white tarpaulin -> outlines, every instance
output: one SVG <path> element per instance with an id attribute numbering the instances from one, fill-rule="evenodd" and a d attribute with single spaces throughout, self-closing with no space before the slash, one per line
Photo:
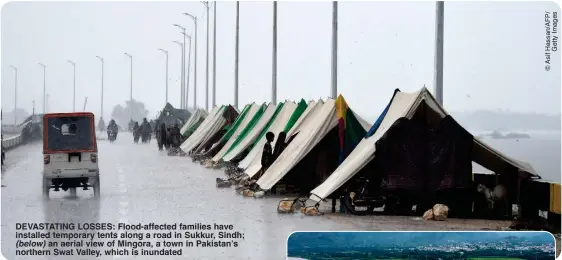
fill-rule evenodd
<path id="1" fill-rule="evenodd" d="M 210 127 L 206 130 L 204 135 L 199 142 L 198 147 L 194 147 L 193 153 L 196 154 L 202 152 L 205 147 L 208 146 L 208 142 L 220 131 L 226 126 L 227 121 L 221 112 L 221 116 L 216 118 L 216 122 L 215 120 Z M 248 110 L 251 106 L 251 104 L 247 104 L 242 111 L 242 113 L 239 113 L 236 119 L 231 123 L 234 124 L 239 119 L 241 114 L 244 114 L 244 111 Z M 212 144 L 211 148 L 207 149 L 205 153 L 209 151 L 219 144 L 217 141 L 216 143 Z M 227 106 L 225 109 L 229 109 Z"/>
<path id="2" fill-rule="evenodd" d="M 230 152 L 226 153 L 222 159 L 225 161 L 229 161 L 233 159 L 245 150 L 251 143 L 255 141 L 255 140 L 268 123 L 275 112 L 277 107 L 274 104 L 270 103 L 264 112 L 259 119 L 259 120 L 249 131 L 243 139 L 238 142 L 238 143 Z"/>
<path id="3" fill-rule="evenodd" d="M 201 139 L 205 137 L 205 135 L 216 121 L 219 117 L 222 118 L 222 114 L 226 108 L 225 106 L 217 107 L 213 108 L 213 109 L 209 115 L 189 138 L 183 142 L 180 148 L 184 152 L 188 153 L 195 147 L 200 143 Z"/>
<path id="4" fill-rule="evenodd" d="M 180 133 L 185 134 L 186 131 L 194 125 L 198 123 L 202 118 L 205 119 L 208 115 L 208 114 L 205 110 L 201 109 L 197 109 L 191 116 L 187 121 L 182 127 L 180 131 Z"/>
<path id="5" fill-rule="evenodd" d="M 248 155 L 239 163 L 238 167 L 245 170 L 245 173 L 251 177 L 252 177 L 260 170 L 261 166 L 261 157 L 266 140 L 265 135 L 258 140 L 258 141 Z M 286 102 L 276 118 L 267 131 L 273 133 L 277 137 L 281 131 L 283 131 L 287 123 L 296 109 L 298 105 L 292 102 Z"/>
<path id="6" fill-rule="evenodd" d="M 269 190 L 280 180 L 303 158 L 307 155 L 311 149 L 322 140 L 327 133 L 337 126 L 338 122 L 335 103 L 335 99 L 329 99 L 322 105 L 317 105 L 318 107 L 309 113 L 299 126 L 297 130 L 298 134 L 266 171 L 262 177 L 257 182 L 261 189 Z M 289 134 L 286 138 L 290 138 Z"/>
<path id="7" fill-rule="evenodd" d="M 425 87 L 419 91 L 412 93 L 397 92 L 392 100 L 387 113 L 380 125 L 373 135 L 368 138 L 364 138 L 334 172 L 320 185 L 314 189 L 311 193 L 310 199 L 318 202 L 326 198 L 352 178 L 361 169 L 374 158 L 375 149 L 375 144 L 398 119 L 404 117 L 411 119 L 423 101 L 430 109 L 442 118 L 446 116 L 447 112 L 438 104 Z M 475 138 L 474 140 L 475 146 L 473 152 L 473 157 L 475 161 L 485 167 L 485 165 L 493 165 L 492 160 L 499 160 L 509 163 L 522 171 L 532 174 L 536 174 L 535 170 L 528 164 L 511 159 L 497 151 Z M 489 163 L 477 162 L 479 161 L 485 161 Z"/>
<path id="8" fill-rule="evenodd" d="M 324 105 L 324 101 L 321 99 L 318 101 L 310 101 L 307 107 L 307 108 L 295 123 L 292 128 L 291 128 L 287 134 L 287 138 L 296 134 L 301 130 L 301 127 L 304 121 L 308 118 L 312 111 L 314 111 L 318 108 Z"/>
<path id="9" fill-rule="evenodd" d="M 260 105 L 256 104 L 257 103 L 252 103 L 251 106 L 245 116 L 237 127 L 234 132 L 227 141 L 225 145 L 222 148 L 212 159 L 213 163 L 218 161 L 224 156 L 226 152 L 234 142 L 236 139 L 258 111 L 260 109 L 264 106 L 264 104 Z"/>

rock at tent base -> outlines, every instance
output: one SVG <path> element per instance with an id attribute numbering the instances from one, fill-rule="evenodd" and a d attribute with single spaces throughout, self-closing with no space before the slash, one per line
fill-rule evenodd
<path id="1" fill-rule="evenodd" d="M 423 219 L 426 220 L 433 220 L 434 218 L 433 211 L 432 209 L 428 209 L 423 215 Z"/>
<path id="2" fill-rule="evenodd" d="M 438 221 L 443 221 L 447 219 L 448 215 L 449 207 L 443 204 L 435 204 L 433 208 L 433 211 L 434 219 Z"/>
<path id="3" fill-rule="evenodd" d="M 260 198 L 264 197 L 265 193 L 264 191 L 258 191 L 254 193 L 254 197 L 256 198 Z"/>
<path id="4" fill-rule="evenodd" d="M 247 189 L 243 191 L 242 194 L 244 196 L 249 197 L 253 197 L 254 193 L 252 190 L 248 189 Z"/>
<path id="5" fill-rule="evenodd" d="M 317 207 L 311 206 L 313 207 L 303 207 L 301 208 L 301 212 L 307 216 L 318 216 L 323 215 L 323 213 L 319 211 Z"/>
<path id="6" fill-rule="evenodd" d="M 289 200 L 287 197 L 279 202 L 278 207 L 277 209 L 278 213 L 294 213 L 294 208 L 293 206 L 294 200 Z"/>
<path id="7" fill-rule="evenodd" d="M 206 162 L 205 165 L 206 168 L 210 168 L 213 167 L 213 162 L 210 160 Z"/>

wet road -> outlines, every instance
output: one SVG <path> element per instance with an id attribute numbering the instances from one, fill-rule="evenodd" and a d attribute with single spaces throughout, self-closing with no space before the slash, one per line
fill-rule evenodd
<path id="1" fill-rule="evenodd" d="M 42 148 L 40 144 L 22 146 L 8 153 L 6 166 L 3 170 L 2 207 L 1 217 L 2 253 L 8 259 L 55 259 L 36 257 L 15 257 L 16 223 L 29 222 L 51 222 L 68 223 L 99 222 L 141 224 L 155 223 L 214 224 L 232 224 L 235 230 L 244 233 L 244 240 L 239 240 L 240 245 L 236 248 L 183 248 L 183 257 L 136 256 L 135 259 L 285 259 L 286 239 L 291 232 L 301 230 L 460 230 L 497 229 L 506 222 L 457 220 L 453 219 L 445 222 L 427 222 L 413 217 L 359 217 L 337 214 L 329 214 L 318 217 L 308 217 L 300 214 L 280 215 L 275 211 L 279 198 L 254 199 L 235 195 L 233 189 L 216 189 L 215 178 L 225 176 L 221 171 L 207 169 L 185 157 L 169 157 L 157 151 L 155 142 L 149 145 L 132 144 L 132 137 L 126 134 L 120 134 L 119 139 L 113 144 L 103 140 L 98 141 L 101 178 L 101 199 L 95 199 L 91 190 L 85 191 L 78 189 L 76 197 L 67 192 L 51 192 L 51 199 L 43 201 L 41 193 Z M 73 256 L 62 259 L 100 259 L 93 257 Z M 128 259 L 134 256 L 121 256 L 120 259 Z M 106 256 L 101 259 L 111 259 L 115 257 Z"/>

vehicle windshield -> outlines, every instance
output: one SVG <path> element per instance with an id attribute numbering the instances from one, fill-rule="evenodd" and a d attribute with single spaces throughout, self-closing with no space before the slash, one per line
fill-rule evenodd
<path id="1" fill-rule="evenodd" d="M 94 147 L 91 123 L 91 118 L 84 116 L 79 117 L 70 117 L 48 118 L 48 127 L 47 131 L 48 145 L 47 150 L 86 150 L 93 149 Z"/>

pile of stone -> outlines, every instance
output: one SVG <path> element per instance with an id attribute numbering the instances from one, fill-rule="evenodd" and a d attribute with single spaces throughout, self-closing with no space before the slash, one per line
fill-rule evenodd
<path id="1" fill-rule="evenodd" d="M 447 206 L 443 204 L 435 204 L 432 208 L 427 210 L 423 215 L 423 219 L 428 220 L 444 221 L 448 218 L 448 214 L 449 210 L 448 206 Z"/>

